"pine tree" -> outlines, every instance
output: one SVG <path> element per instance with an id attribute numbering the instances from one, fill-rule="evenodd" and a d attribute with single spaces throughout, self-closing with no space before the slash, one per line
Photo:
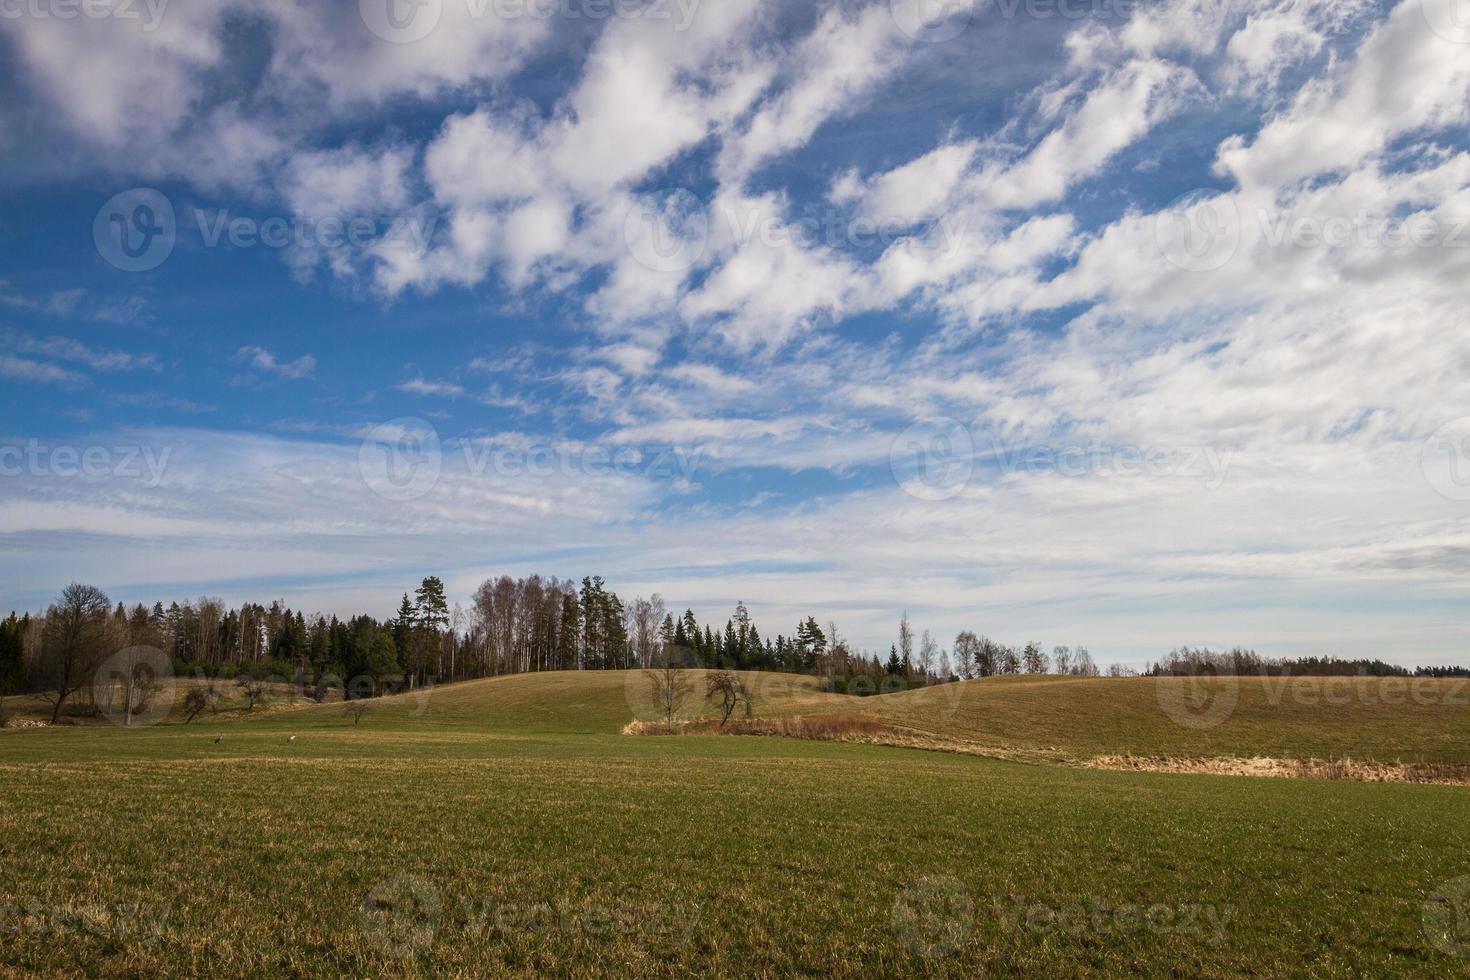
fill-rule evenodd
<path id="1" fill-rule="evenodd" d="M 443 582 L 435 575 L 423 579 L 415 594 L 415 611 L 416 625 L 437 634 L 447 628 L 449 621 L 449 610 Z"/>
<path id="2" fill-rule="evenodd" d="M 579 661 L 579 639 L 581 634 L 580 609 L 576 593 L 568 592 L 563 596 L 557 654 L 557 662 L 560 669 L 565 670 L 575 669 Z"/>
<path id="3" fill-rule="evenodd" d="M 413 635 L 417 625 L 415 610 L 407 593 L 404 593 L 396 618 L 392 623 L 392 634 L 399 662 L 405 665 L 409 663 Z"/>

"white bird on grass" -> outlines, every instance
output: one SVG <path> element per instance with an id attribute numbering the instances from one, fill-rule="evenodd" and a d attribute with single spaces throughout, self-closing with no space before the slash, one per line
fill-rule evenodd
<path id="1" fill-rule="evenodd" d="M 288 743 L 293 743 L 296 739 L 296 735 L 292 735 L 288 737 Z"/>

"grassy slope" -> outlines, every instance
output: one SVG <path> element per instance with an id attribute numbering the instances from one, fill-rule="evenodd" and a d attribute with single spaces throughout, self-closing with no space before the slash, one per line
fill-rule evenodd
<path id="1" fill-rule="evenodd" d="M 339 705 L 130 731 L 96 727 L 4 733 L 0 749 L 0 894 L 7 901 L 0 964 L 25 970 L 119 975 L 153 971 L 380 975 L 417 972 L 829 973 L 1030 974 L 1447 973 L 1465 966 L 1435 948 L 1420 925 L 1426 900 L 1439 884 L 1469 873 L 1470 792 L 1464 789 L 1081 771 L 886 748 L 754 738 L 628 738 L 615 734 L 639 701 L 619 675 L 547 675 L 484 681 L 436 690 L 418 719 L 412 696 L 381 704 L 354 730 Z M 1067 726 L 1026 701 L 1021 683 L 982 683 L 941 721 L 987 737 L 1025 723 L 1041 744 Z M 1048 926 L 1054 913 L 1148 905 L 1199 907 L 1225 926 L 1146 928 L 1089 914 Z M 409 902 L 363 903 L 385 879 L 428 890 L 437 908 L 431 932 Z M 854 705 L 809 689 L 766 693 L 771 710 L 812 712 Z M 1135 682 L 1087 682 L 1073 686 L 1077 728 L 1098 727 L 1085 707 Z M 919 721 L 938 691 L 910 694 L 879 709 Z M 90 910 L 89 929 L 36 928 L 58 909 Z M 161 917 L 154 937 L 121 907 Z"/>
<path id="2" fill-rule="evenodd" d="M 1072 679 L 1011 677 L 940 686 L 865 700 L 858 709 L 861 716 L 981 746 L 1058 752 L 1078 759 L 1113 753 L 1191 757 L 1224 755 L 1290 758 L 1347 758 L 1383 761 L 1470 763 L 1470 686 L 1463 681 L 1360 678 L 1223 678 L 1200 682 L 1206 692 L 1223 701 L 1202 700 L 1200 713 L 1187 710 L 1199 685 L 1187 678 Z M 1214 703 L 1222 705 L 1218 724 L 1190 724 L 1214 718 L 1206 713 Z"/>
<path id="3" fill-rule="evenodd" d="M 1116 754 L 1188 757 L 1243 756 L 1342 758 L 1382 761 L 1470 763 L 1470 683 L 1460 680 L 1353 678 L 1222 678 L 1201 683 L 1222 707 L 1216 724 L 1191 723 L 1210 716 L 1191 710 L 1189 698 L 1202 690 L 1192 679 L 1009 677 L 937 686 L 899 694 L 861 698 L 826 693 L 820 678 L 749 672 L 741 677 L 755 690 L 759 717 L 837 715 L 869 719 L 985 748 L 1071 759 Z M 372 702 L 363 731 L 401 730 L 490 733 L 514 737 L 554 734 L 616 734 L 631 718 L 657 719 L 648 684 L 642 672 L 598 671 L 514 675 L 449 685 Z M 272 730 L 344 732 L 342 704 L 293 706 L 279 693 L 276 700 L 248 714 L 234 706 L 179 730 L 179 735 L 233 731 L 238 720 Z M 682 703 L 682 716 L 713 710 L 702 701 L 705 671 L 688 671 L 692 693 Z"/>

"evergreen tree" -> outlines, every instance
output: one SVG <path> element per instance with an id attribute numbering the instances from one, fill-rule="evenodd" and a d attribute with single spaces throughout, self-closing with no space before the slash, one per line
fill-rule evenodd
<path id="1" fill-rule="evenodd" d="M 581 635 L 580 608 L 576 594 L 570 591 L 563 595 L 557 651 L 557 666 L 563 670 L 571 670 L 577 668 L 579 661 L 579 639 Z"/>
<path id="2" fill-rule="evenodd" d="M 410 660 L 413 637 L 417 624 L 415 609 L 409 598 L 408 594 L 404 593 L 396 618 L 392 622 L 392 634 L 399 662 L 406 665 Z"/>
<path id="3" fill-rule="evenodd" d="M 29 613 L 19 619 L 13 611 L 0 625 L 0 695 L 18 692 L 23 682 L 24 656 L 24 635 L 29 626 Z"/>
<path id="4" fill-rule="evenodd" d="M 437 576 L 423 578 L 421 585 L 415 594 L 415 613 L 416 625 L 437 635 L 449 626 L 449 609 L 443 583 Z"/>

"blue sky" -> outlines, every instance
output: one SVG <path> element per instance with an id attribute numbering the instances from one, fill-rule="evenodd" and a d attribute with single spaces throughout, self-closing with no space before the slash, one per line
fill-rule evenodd
<path id="1" fill-rule="evenodd" d="M 422 575 L 440 574 L 460 602 L 490 573 L 602 574 L 624 596 L 653 593 L 720 620 L 742 599 L 769 632 L 814 613 L 862 647 L 886 650 L 903 610 L 946 645 L 957 630 L 1091 647 L 1097 659 L 1140 663 L 1182 643 L 1467 664 L 1465 555 L 1470 555 L 1470 431 L 1464 311 L 1470 259 L 1470 14 L 1462 0 L 1184 0 L 1180 2 L 807 3 L 464 0 L 92 5 L 33 0 L 0 11 L 0 76 L 14 97 L 0 107 L 0 407 L 0 600 L 35 609 L 75 578 L 129 601 L 206 594 L 384 616 Z"/>

